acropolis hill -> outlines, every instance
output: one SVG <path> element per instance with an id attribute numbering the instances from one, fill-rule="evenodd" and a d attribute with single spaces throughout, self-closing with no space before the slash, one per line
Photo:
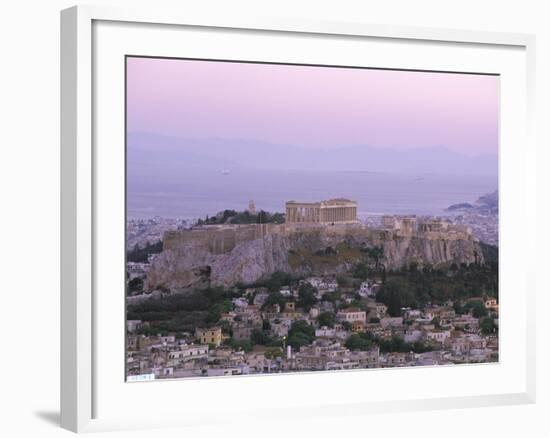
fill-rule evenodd
<path id="1" fill-rule="evenodd" d="M 357 202 L 341 198 L 314 203 L 286 202 L 286 222 L 281 224 L 205 225 L 186 230 L 170 231 L 164 234 L 162 253 L 154 259 L 146 281 L 146 289 L 169 288 L 173 290 L 220 285 L 229 286 L 239 282 L 247 284 L 268 276 L 277 270 L 299 275 L 335 275 L 347 271 L 359 262 L 369 262 L 366 255 L 372 248 L 381 248 L 382 255 L 381 263 L 388 270 L 415 263 L 421 266 L 427 264 L 434 265 L 484 263 L 481 247 L 468 228 L 437 220 L 421 220 L 414 217 L 384 216 L 381 228 L 370 228 L 357 221 Z"/>

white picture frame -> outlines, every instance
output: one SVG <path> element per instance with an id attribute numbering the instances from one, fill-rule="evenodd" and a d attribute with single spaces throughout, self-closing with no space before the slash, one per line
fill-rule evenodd
<path id="1" fill-rule="evenodd" d="M 501 182 L 504 192 L 501 224 L 504 234 L 503 257 L 513 248 L 534 247 L 536 233 L 534 216 L 525 213 L 534 211 L 535 151 L 533 132 L 535 38 L 531 35 L 376 25 L 363 23 L 320 22 L 297 18 L 249 17 L 241 15 L 239 19 L 229 19 L 214 13 L 204 16 L 191 11 L 133 10 L 91 6 L 77 6 L 61 12 L 61 360 L 61 426 L 76 432 L 188 425 L 200 420 L 200 408 L 196 415 L 182 415 L 182 407 L 169 411 L 160 407 L 149 415 L 119 411 L 108 405 L 123 404 L 122 396 L 105 375 L 104 360 L 121 361 L 121 356 L 108 349 L 103 351 L 105 323 L 99 328 L 98 313 L 113 327 L 120 327 L 117 344 L 124 335 L 114 306 L 111 315 L 103 310 L 109 299 L 98 300 L 98 286 L 105 282 L 102 269 L 107 239 L 116 243 L 124 233 L 122 223 L 113 228 L 105 228 L 100 206 L 104 202 L 115 204 L 121 199 L 114 196 L 107 201 L 105 187 L 120 183 L 120 154 L 113 159 L 97 151 L 104 139 L 120 139 L 120 108 L 108 116 L 114 126 L 104 128 L 102 80 L 111 73 L 109 59 L 120 59 L 120 53 L 129 54 L 126 38 L 117 38 L 117 32 L 131 32 L 133 49 L 158 50 L 139 41 L 140 26 L 154 33 L 170 32 L 182 28 L 197 30 L 205 35 L 229 29 L 237 31 L 239 37 L 252 41 L 266 31 L 271 35 L 298 38 L 311 36 L 360 41 L 366 39 L 399 44 L 411 47 L 431 45 L 486 49 L 515 55 L 494 63 L 496 73 L 501 73 L 498 66 L 518 70 L 510 74 L 510 89 L 517 88 L 505 102 L 518 102 L 517 113 L 502 114 L 510 123 L 500 132 L 506 145 L 505 158 L 501 164 Z M 397 390 L 387 396 L 351 397 L 347 401 L 335 392 L 333 403 L 305 397 L 287 410 L 292 416 L 361 415 L 368 412 L 393 412 L 415 409 L 434 409 L 528 403 L 535 401 L 535 345 L 534 274 L 529 264 L 524 261 L 508 283 L 519 288 L 517 302 L 517 332 L 507 331 L 519 346 L 516 357 L 503 359 L 499 368 L 464 367 L 463 378 L 477 374 L 496 374 L 510 363 L 516 364 L 514 371 L 505 371 L 499 378 L 509 377 L 510 386 L 499 391 L 489 384 L 478 393 L 464 391 L 423 393 L 413 388 L 402 396 Z M 153 397 L 185 384 L 190 392 L 239 391 L 250 378 L 249 395 L 280 386 L 318 385 L 326 375 L 276 376 L 276 382 L 265 376 L 189 382 L 157 382 L 132 385 L 132 392 L 123 396 L 133 398 L 140 392 L 145 397 Z M 258 417 L 269 419 L 271 415 L 244 398 L 239 400 L 239 407 L 225 412 L 214 405 L 220 423 L 246 411 Z M 348 385 L 365 374 L 332 373 L 330 385 Z M 419 382 L 429 378 L 448 379 L 448 370 L 414 370 Z M 449 70 L 449 64 L 438 69 L 443 60 L 433 59 L 424 62 L 434 70 Z M 408 378 L 410 370 L 386 370 L 395 379 Z M 467 71 L 484 60 L 474 59 L 471 66 L 460 67 L 460 57 L 455 58 L 456 71 Z M 514 238 L 519 232 L 518 224 L 527 221 L 530 225 L 522 230 L 522 242 Z M 516 180 L 508 182 L 513 165 L 518 166 L 515 173 Z M 113 88 L 112 96 L 119 96 L 120 89 Z M 523 147 L 512 148 L 512 139 Z M 503 307 L 511 303 L 503 295 Z M 523 209 L 512 205 L 521 200 Z M 119 30 L 128 24 L 133 29 Z M 160 35 L 157 44 L 164 43 Z"/>

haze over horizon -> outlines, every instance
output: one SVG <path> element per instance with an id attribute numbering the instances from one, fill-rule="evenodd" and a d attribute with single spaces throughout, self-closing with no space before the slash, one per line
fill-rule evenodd
<path id="1" fill-rule="evenodd" d="M 420 174 L 430 173 L 439 174 L 490 175 L 495 177 L 498 173 L 498 155 L 482 154 L 471 156 L 455 151 L 445 146 L 413 147 L 403 150 L 388 147 L 384 148 L 368 145 L 340 145 L 336 147 L 316 148 L 314 154 L 309 147 L 285 144 L 278 144 L 252 139 L 194 138 L 177 137 L 144 132 L 129 132 L 127 138 L 129 173 L 139 168 L 142 176 L 147 173 L 147 168 L 161 172 L 157 175 L 161 180 L 166 177 L 172 167 L 176 166 L 175 170 L 203 168 L 205 170 L 236 170 L 240 168 L 282 170 L 357 171 Z"/>
<path id="2" fill-rule="evenodd" d="M 127 127 L 129 132 L 146 132 L 190 139 L 242 139 L 312 149 L 329 149 L 361 145 L 398 150 L 438 147 L 444 147 L 458 153 L 470 156 L 498 153 L 499 77 L 484 75 L 324 67 L 150 58 L 127 58 Z"/>

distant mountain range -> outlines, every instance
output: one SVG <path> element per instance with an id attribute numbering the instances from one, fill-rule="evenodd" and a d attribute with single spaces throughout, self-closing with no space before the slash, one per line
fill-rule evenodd
<path id="1" fill-rule="evenodd" d="M 428 173 L 443 174 L 498 175 L 498 160 L 496 155 L 481 155 L 473 157 L 458 153 L 445 147 L 414 148 L 403 150 L 375 147 L 367 145 L 350 145 L 337 148 L 315 149 L 282 144 L 274 144 L 262 141 L 235 139 L 196 139 L 172 137 L 142 132 L 128 133 L 128 146 L 127 153 L 129 177 L 134 173 L 140 175 L 162 172 L 160 173 L 169 176 L 171 172 L 211 170 L 230 172 L 242 168 L 269 169 L 273 170 L 358 171 L 418 174 Z"/>
<path id="2" fill-rule="evenodd" d="M 472 212 L 486 214 L 498 214 L 498 190 L 491 193 L 485 194 L 481 196 L 472 204 L 466 202 L 462 203 L 454 204 L 448 207 L 445 211 L 454 212 Z"/>

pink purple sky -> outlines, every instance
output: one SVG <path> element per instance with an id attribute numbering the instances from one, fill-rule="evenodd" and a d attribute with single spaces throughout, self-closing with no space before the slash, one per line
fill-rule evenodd
<path id="1" fill-rule="evenodd" d="M 403 149 L 442 146 L 469 155 L 496 154 L 498 150 L 499 79 L 495 76 L 441 73 L 317 67 L 149 58 L 127 58 L 127 119 L 129 132 L 146 132 L 186 138 L 250 139 L 311 148 L 335 148 L 356 145 L 368 145 L 383 148 Z"/>

